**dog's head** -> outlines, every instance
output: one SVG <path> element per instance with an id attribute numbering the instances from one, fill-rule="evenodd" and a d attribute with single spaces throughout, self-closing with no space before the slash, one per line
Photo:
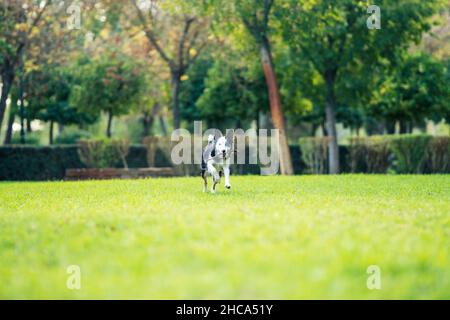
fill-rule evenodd
<path id="1" fill-rule="evenodd" d="M 218 156 L 225 159 L 230 157 L 233 143 L 233 130 L 227 130 L 227 132 L 226 136 L 222 136 L 217 140 L 216 145 L 216 156 Z"/>

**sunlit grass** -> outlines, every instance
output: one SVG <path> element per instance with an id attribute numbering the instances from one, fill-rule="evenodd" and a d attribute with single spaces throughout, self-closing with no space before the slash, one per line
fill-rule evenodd
<path id="1" fill-rule="evenodd" d="M 240 299 L 269 298 L 273 299 L 328 298 L 450 298 L 450 176 L 351 176 L 253 177 L 232 177 L 232 188 L 229 192 L 221 184 L 217 194 L 203 194 L 201 178 L 185 178 L 78 182 L 0 183 L 0 298 L 236 298 Z M 68 265 L 79 265 L 81 269 L 81 290 L 69 290 L 66 286 Z M 367 290 L 368 265 L 376 265 L 381 268 L 382 290 Z"/>

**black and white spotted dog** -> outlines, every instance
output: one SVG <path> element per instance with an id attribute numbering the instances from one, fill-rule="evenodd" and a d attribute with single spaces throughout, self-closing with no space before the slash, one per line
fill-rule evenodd
<path id="1" fill-rule="evenodd" d="M 233 136 L 233 131 L 228 131 L 226 136 L 221 136 L 216 141 L 215 135 L 208 135 L 208 143 L 203 152 L 202 157 L 201 174 L 204 181 L 204 186 L 203 191 L 207 192 L 207 174 L 209 173 L 212 177 L 212 185 L 211 192 L 215 193 L 215 186 L 220 183 L 221 176 L 224 175 L 225 179 L 225 186 L 227 189 L 231 189 L 230 178 L 230 157 L 232 156 Z"/>

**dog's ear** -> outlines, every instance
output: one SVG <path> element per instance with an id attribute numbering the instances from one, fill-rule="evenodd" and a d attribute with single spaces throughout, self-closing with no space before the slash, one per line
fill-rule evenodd
<path id="1" fill-rule="evenodd" d="M 208 144 L 215 142 L 215 136 L 211 134 L 208 136 Z"/>
<path id="2" fill-rule="evenodd" d="M 207 160 L 208 159 L 215 156 L 215 150 L 216 140 L 215 135 L 211 134 L 208 137 L 208 143 L 203 153 L 203 158 Z"/>
<path id="3" fill-rule="evenodd" d="M 233 145 L 234 131 L 233 129 L 227 129 L 226 132 L 226 137 L 225 135 L 226 140 L 226 144 L 229 146 L 232 146 Z"/>

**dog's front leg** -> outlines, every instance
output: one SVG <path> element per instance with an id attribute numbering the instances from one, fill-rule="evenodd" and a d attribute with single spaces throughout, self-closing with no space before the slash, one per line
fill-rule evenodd
<path id="1" fill-rule="evenodd" d="M 225 165 L 223 168 L 223 170 L 225 178 L 225 186 L 228 190 L 229 189 L 231 188 L 230 179 L 230 170 L 229 165 Z"/>
<path id="2" fill-rule="evenodd" d="M 215 188 L 216 184 L 220 183 L 220 176 L 216 169 L 212 163 L 211 161 L 207 163 L 208 171 L 211 175 L 213 180 L 211 192 L 213 193 L 215 192 Z"/>

